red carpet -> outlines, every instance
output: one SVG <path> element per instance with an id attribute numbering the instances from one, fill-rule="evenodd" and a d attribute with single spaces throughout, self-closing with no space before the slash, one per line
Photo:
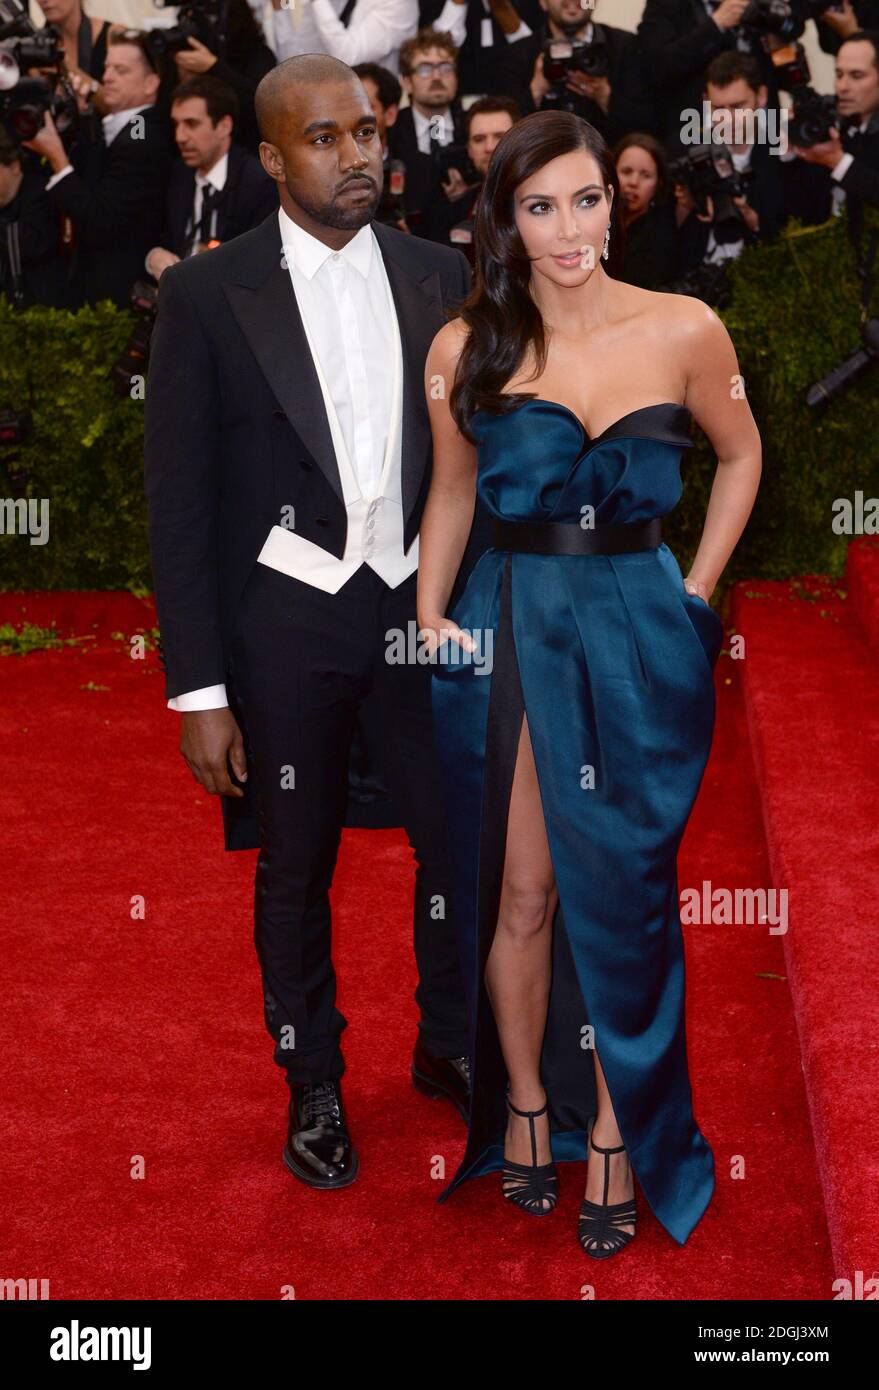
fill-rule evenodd
<path id="1" fill-rule="evenodd" d="M 687 926 L 688 1032 L 696 1114 L 717 1158 L 717 1189 L 712 1205 L 684 1249 L 667 1237 L 639 1194 L 640 1234 L 624 1255 L 603 1264 L 586 1260 L 574 1236 L 585 1168 L 563 1165 L 560 1204 L 552 1218 L 538 1222 L 503 1205 L 496 1173 L 475 1181 L 439 1209 L 435 1156 L 453 1170 L 465 1133 L 452 1109 L 416 1095 L 407 1076 L 415 1029 L 410 853 L 401 832 L 347 831 L 334 891 L 335 951 L 346 1030 L 346 1102 L 362 1165 L 359 1181 L 343 1192 L 319 1193 L 299 1185 L 281 1163 L 287 1093 L 264 1029 L 250 914 L 254 854 L 224 854 L 217 803 L 197 789 L 177 752 L 178 718 L 165 709 L 158 660 L 132 661 L 121 639 L 155 622 L 151 606 L 125 595 L 0 595 L 0 622 L 30 620 L 98 638 L 80 647 L 1 658 L 7 874 L 2 910 L 7 986 L 0 1036 L 5 1067 L 3 1276 L 49 1278 L 51 1298 L 278 1299 L 289 1285 L 300 1299 L 580 1299 L 750 1299 L 831 1298 L 831 1255 L 785 957 L 786 941 L 758 926 Z M 741 686 L 742 664 L 723 655 L 717 669 L 719 712 L 713 755 L 681 854 L 680 886 L 766 887 L 771 884 Z M 876 1136 L 853 1131 L 876 1051 L 852 1053 L 850 1033 L 838 1033 L 838 1066 L 819 1078 L 837 1086 L 839 1145 Z M 825 984 L 847 930 L 866 910 L 855 884 L 836 874 L 836 915 L 827 923 Z M 782 693 L 804 679 L 780 629 L 776 656 Z M 818 809 L 800 788 L 804 857 L 819 826 Z M 852 1028 L 876 971 L 861 957 L 863 993 L 848 999 Z M 844 782 L 857 749 L 839 763 L 838 829 L 845 828 Z M 849 1178 L 862 1207 L 876 1159 L 872 1170 L 855 1165 Z M 146 901 L 143 921 L 131 916 L 136 894 Z M 817 871 L 828 846 L 811 847 Z M 809 897 L 799 905 L 798 923 L 809 917 Z"/>
<path id="2" fill-rule="evenodd" d="M 879 1169 L 875 1150 L 879 1126 L 879 1048 L 875 1036 L 879 1011 L 879 980 L 874 959 L 879 923 L 879 540 L 863 538 L 850 545 L 845 582 L 808 577 L 791 584 L 760 582 L 738 587 L 732 611 L 737 625 L 745 634 L 744 687 L 753 750 L 761 787 L 773 883 L 788 888 L 790 925 L 783 942 L 798 1031 L 811 1118 L 837 1277 L 879 1279 Z"/>

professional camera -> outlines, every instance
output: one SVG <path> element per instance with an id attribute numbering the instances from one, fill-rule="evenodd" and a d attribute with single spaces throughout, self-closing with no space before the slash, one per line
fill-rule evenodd
<path id="1" fill-rule="evenodd" d="M 805 22 L 786 0 L 752 0 L 739 21 L 741 28 L 755 36 L 772 36 L 787 40 L 797 39 L 805 30 Z"/>
<path id="2" fill-rule="evenodd" d="M 449 176 L 449 169 L 456 168 L 467 185 L 480 182 L 482 176 L 478 173 L 469 156 L 466 145 L 462 144 L 450 143 L 443 147 L 439 154 L 438 165 L 442 181 L 447 183 Z"/>
<path id="3" fill-rule="evenodd" d="M 187 0 L 177 7 L 177 22 L 171 27 L 153 29 L 148 32 L 146 41 L 157 62 L 189 48 L 188 40 L 191 36 L 204 44 L 209 50 L 219 56 L 224 56 L 226 41 L 228 0 Z M 157 8 L 166 8 L 166 0 L 152 0 Z M 167 0 L 168 7 L 173 7 L 173 0 Z"/>
<path id="4" fill-rule="evenodd" d="M 835 96 L 818 93 L 810 84 L 810 70 L 803 46 L 799 42 L 774 51 L 772 56 L 780 87 L 790 93 L 794 103 L 788 119 L 787 136 L 790 143 L 805 148 L 827 141 L 830 137 L 830 130 L 839 125 Z"/>
<path id="5" fill-rule="evenodd" d="M 0 121 L 16 143 L 33 139 L 43 127 L 45 112 L 51 115 L 62 139 L 72 136 L 78 119 L 76 97 L 67 74 L 63 47 L 56 29 L 50 25 L 38 32 L 18 0 L 0 0 Z M 31 69 L 43 69 L 40 75 L 30 76 Z"/>
<path id="6" fill-rule="evenodd" d="M 732 200 L 744 194 L 744 188 L 727 147 L 721 144 L 706 144 L 692 147 L 686 154 L 672 161 L 669 166 L 668 174 L 670 182 L 683 184 L 695 202 L 697 211 L 703 215 L 708 211 L 707 198 L 711 198 L 714 210 L 712 226 L 716 243 L 723 244 L 742 240 L 744 223 L 741 213 Z"/>
<path id="7" fill-rule="evenodd" d="M 544 77 L 550 84 L 550 90 L 544 98 L 543 107 L 548 108 L 575 110 L 579 97 L 565 86 L 568 75 L 573 72 L 579 72 L 592 77 L 608 77 L 610 71 L 605 37 L 599 26 L 593 25 L 592 31 L 593 37 L 589 42 L 578 38 L 551 38 L 545 41 L 542 48 Z"/>
<path id="8" fill-rule="evenodd" d="M 144 280 L 135 282 L 131 292 L 130 301 L 136 317 L 135 326 L 120 356 L 111 369 L 111 375 L 115 389 L 122 397 L 129 397 L 131 393 L 132 378 L 136 375 L 145 377 L 149 358 L 151 336 L 157 313 L 158 301 L 158 287 Z"/>

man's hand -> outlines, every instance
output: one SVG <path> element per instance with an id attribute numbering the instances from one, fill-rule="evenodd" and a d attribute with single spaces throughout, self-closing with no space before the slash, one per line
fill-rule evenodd
<path id="1" fill-rule="evenodd" d="M 217 56 L 205 45 L 190 35 L 187 40 L 190 48 L 174 54 L 174 60 L 182 79 L 207 72 L 217 63 Z"/>
<path id="2" fill-rule="evenodd" d="M 21 142 L 23 146 L 46 158 L 51 166 L 53 173 L 59 172 L 70 163 L 62 141 L 51 115 L 46 110 L 42 128 L 33 139 Z"/>
<path id="3" fill-rule="evenodd" d="M 466 195 L 474 185 L 468 185 L 458 169 L 452 167 L 448 168 L 448 181 L 440 183 L 449 202 L 456 202 Z"/>
<path id="4" fill-rule="evenodd" d="M 544 54 L 542 50 L 536 59 L 534 71 L 530 85 L 531 96 L 535 107 L 539 108 L 544 98 L 551 88 L 551 84 L 544 75 Z"/>
<path id="5" fill-rule="evenodd" d="M 180 751 L 196 780 L 211 794 L 221 794 L 242 797 L 244 792 L 232 783 L 227 767 L 227 756 L 235 774 L 241 782 L 247 779 L 246 760 L 241 732 L 229 708 L 185 712 L 181 716 Z"/>
<path id="6" fill-rule="evenodd" d="M 819 14 L 818 18 L 825 23 L 841 37 L 846 38 L 857 31 L 860 27 L 852 7 L 850 0 L 842 0 L 842 7 L 840 11 L 829 8 Z"/>
<path id="7" fill-rule="evenodd" d="M 583 96 L 595 102 L 607 116 L 611 94 L 611 85 L 607 77 L 591 76 L 574 69 L 568 75 L 566 81 L 567 89 L 578 95 Z"/>
<path id="8" fill-rule="evenodd" d="M 821 165 L 832 170 L 845 152 L 843 148 L 839 131 L 835 127 L 831 127 L 829 140 L 810 147 L 799 147 L 791 144 L 791 149 L 796 156 L 806 162 Z"/>
<path id="9" fill-rule="evenodd" d="M 738 209 L 742 215 L 743 220 L 750 233 L 759 234 L 759 214 L 747 201 L 746 196 L 742 195 L 732 199 L 733 203 Z"/>
<path id="10" fill-rule="evenodd" d="M 725 31 L 738 25 L 745 10 L 751 0 L 722 0 L 722 2 L 711 18 L 720 29 Z"/>
<path id="11" fill-rule="evenodd" d="M 158 281 L 169 266 L 179 262 L 180 258 L 177 254 L 167 248 L 157 247 L 149 252 L 147 259 L 147 267 L 150 274 Z"/>

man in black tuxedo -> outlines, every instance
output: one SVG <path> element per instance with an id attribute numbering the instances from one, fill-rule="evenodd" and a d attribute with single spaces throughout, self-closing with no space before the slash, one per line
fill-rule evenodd
<path id="1" fill-rule="evenodd" d="M 143 276 L 144 257 L 160 236 L 166 185 L 173 154 L 168 123 L 157 105 L 160 81 L 149 45 L 138 31 L 124 30 L 110 36 L 102 86 L 107 111 L 99 122 L 86 122 L 69 157 L 50 114 L 45 114 L 43 130 L 25 145 L 46 158 L 52 171 L 45 188 L 52 209 L 72 222 L 74 250 L 71 277 L 73 307 L 109 298 L 120 307 L 128 307 L 132 285 Z"/>
<path id="2" fill-rule="evenodd" d="M 166 200 L 165 227 L 159 245 L 149 251 L 145 262 L 148 272 L 158 280 L 166 267 L 210 244 L 227 241 L 257 226 L 278 204 L 277 186 L 264 170 L 259 160 L 234 139 L 239 113 L 238 97 L 231 87 L 208 73 L 180 84 L 171 94 L 171 116 L 180 157 L 172 167 Z"/>
<path id="3" fill-rule="evenodd" d="M 353 1182 L 359 1167 L 342 1108 L 340 1035 L 347 1022 L 336 1007 L 328 897 L 345 809 L 351 738 L 359 703 L 377 690 L 386 726 L 385 774 L 416 854 L 415 935 L 421 1021 L 411 1075 L 421 1090 L 451 1099 L 464 1116 L 469 1101 L 466 1008 L 448 904 L 450 877 L 430 705 L 430 664 L 388 659 L 394 632 L 416 636 L 417 533 L 431 473 L 431 436 L 425 398 L 424 363 L 431 340 L 469 290 L 469 266 L 461 254 L 372 221 L 381 194 L 382 150 L 368 96 L 351 68 L 327 55 L 302 55 L 283 62 L 262 80 L 256 94 L 263 166 L 278 184 L 281 206 L 256 229 L 216 249 L 173 265 L 162 274 L 147 390 L 145 460 L 151 551 L 170 705 L 182 710 L 181 752 L 207 791 L 235 797 L 247 777 L 257 795 L 262 839 L 255 887 L 255 941 L 264 984 L 265 1021 L 291 1089 L 285 1163 L 298 1178 L 320 1188 Z M 458 584 L 488 541 L 475 524 Z"/>

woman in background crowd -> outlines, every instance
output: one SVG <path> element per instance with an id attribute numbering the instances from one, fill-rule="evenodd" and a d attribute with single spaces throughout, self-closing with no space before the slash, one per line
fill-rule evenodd
<path id="1" fill-rule="evenodd" d="M 678 236 L 673 202 L 668 195 L 667 160 L 660 142 L 648 133 L 633 133 L 624 137 L 615 147 L 614 156 L 620 189 L 622 222 L 625 230 L 625 246 L 621 278 L 628 284 L 655 290 L 672 282 L 678 273 Z"/>

